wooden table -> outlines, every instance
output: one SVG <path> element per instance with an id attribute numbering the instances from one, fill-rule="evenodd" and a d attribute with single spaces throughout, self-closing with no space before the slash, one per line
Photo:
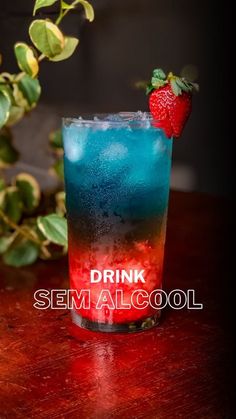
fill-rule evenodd
<path id="1" fill-rule="evenodd" d="M 39 288 L 63 288 L 68 285 L 66 260 L 48 263 L 41 262 L 32 267 L 17 269 L 0 266 L 1 289 L 0 326 L 1 333 L 0 386 L 0 418 L 80 418 L 105 418 L 153 418 L 168 419 L 181 418 L 188 419 L 202 418 L 213 419 L 233 417 L 230 410 L 231 390 L 230 380 L 231 362 L 230 314 L 229 303 L 226 298 L 230 285 L 229 278 L 226 274 L 228 229 L 229 207 L 222 199 L 202 195 L 176 192 L 171 194 L 165 264 L 165 286 L 167 290 L 175 288 L 195 288 L 198 301 L 204 302 L 204 310 L 164 311 L 161 326 L 148 331 L 131 335 L 112 335 L 90 332 L 80 329 L 76 332 L 71 326 L 70 316 L 66 311 L 52 310 L 39 311 L 33 308 L 33 292 Z"/>

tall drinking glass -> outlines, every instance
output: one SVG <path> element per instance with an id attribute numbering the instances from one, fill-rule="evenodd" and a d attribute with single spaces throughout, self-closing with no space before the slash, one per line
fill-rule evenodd
<path id="1" fill-rule="evenodd" d="M 100 115 L 84 119 L 64 118 L 63 125 L 64 157 L 67 213 L 68 220 L 69 246 L 70 287 L 78 298 L 80 304 L 72 309 L 72 318 L 75 324 L 88 329 L 111 332 L 125 331 L 129 332 L 142 330 L 158 324 L 160 312 L 154 304 L 156 288 L 161 290 L 167 212 L 172 148 L 172 140 L 167 139 L 163 131 L 156 127 L 149 113 L 122 113 L 110 115 Z"/>

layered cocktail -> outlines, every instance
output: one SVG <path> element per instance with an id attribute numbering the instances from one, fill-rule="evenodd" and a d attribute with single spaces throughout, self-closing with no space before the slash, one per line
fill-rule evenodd
<path id="1" fill-rule="evenodd" d="M 90 300 L 72 310 L 73 321 L 80 326 L 94 330 L 109 331 L 136 331 L 151 327 L 158 323 L 160 312 L 146 297 L 154 295 L 153 291 L 162 287 L 162 275 L 171 161 L 172 140 L 167 138 L 163 130 L 157 127 L 149 113 L 122 113 L 114 115 L 104 115 L 75 119 L 64 119 L 63 135 L 67 210 L 69 233 L 69 248 L 70 288 L 79 292 L 89 290 L 83 297 Z"/>
<path id="2" fill-rule="evenodd" d="M 173 138 L 179 138 L 191 112 L 193 92 L 198 90 L 198 85 L 182 77 L 175 76 L 171 71 L 167 76 L 162 69 L 158 68 L 153 71 L 151 80 L 147 87 L 148 100 L 151 113 L 121 113 L 114 115 L 102 115 L 81 119 L 65 119 L 63 131 L 65 158 L 65 174 L 69 238 L 69 256 L 71 288 L 78 303 L 72 313 L 74 323 L 82 327 L 103 331 L 137 331 L 152 327 L 158 323 L 162 301 L 162 277 L 171 159 Z"/>

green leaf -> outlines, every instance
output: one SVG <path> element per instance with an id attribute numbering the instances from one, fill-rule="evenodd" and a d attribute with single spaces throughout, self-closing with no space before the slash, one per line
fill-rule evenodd
<path id="1" fill-rule="evenodd" d="M 34 263 L 37 259 L 39 255 L 39 247 L 34 243 L 26 239 L 22 239 L 19 241 L 14 241 L 3 256 L 3 260 L 6 264 L 11 266 L 18 267 L 30 265 Z"/>
<path id="2" fill-rule="evenodd" d="M 11 104 L 11 101 L 6 91 L 2 90 L 0 92 L 0 128 L 5 124 L 9 116 Z"/>
<path id="3" fill-rule="evenodd" d="M 54 148 L 59 149 L 63 148 L 62 132 L 60 128 L 59 130 L 54 131 L 50 133 L 49 138 L 50 145 Z"/>
<path id="4" fill-rule="evenodd" d="M 180 79 L 182 78 L 176 78 L 176 80 L 175 80 L 177 84 L 180 88 L 182 90 L 185 92 L 189 92 L 190 90 L 186 83 L 182 80 Z"/>
<path id="5" fill-rule="evenodd" d="M 31 23 L 29 30 L 29 33 L 31 40 L 37 49 L 47 57 L 52 58 L 57 55 L 61 53 L 64 47 L 65 43 L 64 37 L 57 25 L 48 20 L 36 20 Z"/>
<path id="6" fill-rule="evenodd" d="M 16 177 L 14 182 L 16 186 L 17 187 L 22 200 L 24 210 L 28 212 L 30 212 L 34 210 L 39 204 L 41 194 L 39 185 L 36 179 L 31 175 L 27 173 L 21 173 L 16 176 Z"/>
<path id="7" fill-rule="evenodd" d="M 53 169 L 56 174 L 59 178 L 60 180 L 64 180 L 64 163 L 63 158 L 59 159 L 58 159 L 53 166 Z"/>
<path id="8" fill-rule="evenodd" d="M 85 14 L 87 19 L 91 22 L 94 20 L 94 10 L 92 6 L 88 1 L 84 0 L 78 0 L 78 4 L 79 2 L 84 8 Z"/>
<path id="9" fill-rule="evenodd" d="M 11 102 L 14 102 L 14 98 L 12 88 L 11 89 L 10 85 L 3 84 L 1 85 L 0 83 L 0 91 L 4 91 L 9 98 Z M 3 78 L 2 80 L 4 84 L 5 80 L 5 79 Z M 0 81 L 1 83 L 1 79 L 0 77 Z"/>
<path id="10" fill-rule="evenodd" d="M 74 52 L 79 42 L 80 41 L 76 38 L 72 37 L 65 37 L 65 45 L 61 53 L 50 59 L 52 61 L 56 62 L 64 60 L 70 57 Z"/>
<path id="11" fill-rule="evenodd" d="M 11 234 L 10 236 L 4 236 L 0 237 L 0 255 L 1 255 L 6 252 L 9 247 L 11 244 L 14 238 Z"/>
<path id="12" fill-rule="evenodd" d="M 39 229 L 47 239 L 53 243 L 63 246 L 67 246 L 67 224 L 66 219 L 56 214 L 50 214 L 50 215 L 38 217 L 37 222 L 38 227 Z"/>
<path id="13" fill-rule="evenodd" d="M 10 126 L 14 125 L 22 119 L 24 115 L 25 111 L 24 107 L 14 106 L 15 105 L 11 106 L 9 116 L 6 123 L 6 126 L 10 127 Z"/>
<path id="14" fill-rule="evenodd" d="M 200 90 L 199 85 L 199 84 L 191 82 L 190 84 L 192 88 L 193 91 L 195 92 L 199 92 L 199 88 Z"/>
<path id="15" fill-rule="evenodd" d="M 11 141 L 12 141 L 11 135 L 6 131 L 1 131 L 0 134 L 0 168 L 4 168 L 9 166 L 13 164 L 17 161 L 18 157 L 19 154 L 13 146 Z"/>
<path id="16" fill-rule="evenodd" d="M 155 77 L 152 77 L 151 82 L 151 83 L 153 87 L 153 88 L 158 89 L 163 86 L 167 83 L 167 80 L 163 80 Z"/>
<path id="17" fill-rule="evenodd" d="M 62 0 L 61 3 L 62 10 L 70 10 L 75 9 L 75 5 L 71 4 L 69 4 L 65 2 Z"/>
<path id="18" fill-rule="evenodd" d="M 48 7 L 56 3 L 59 0 L 36 0 L 35 3 L 33 12 L 33 16 L 35 15 L 37 10 L 44 7 Z"/>
<path id="19" fill-rule="evenodd" d="M 146 95 L 150 94 L 154 89 L 154 88 L 152 84 L 153 83 L 149 83 L 146 87 Z"/>
<path id="20" fill-rule="evenodd" d="M 18 189 L 14 186 L 9 186 L 11 187 L 6 188 L 5 205 L 5 212 L 10 219 L 15 223 L 18 223 L 21 218 L 22 214 L 22 208 L 23 206 L 20 194 Z"/>
<path id="21" fill-rule="evenodd" d="M 171 78 L 170 82 L 173 93 L 177 96 L 181 94 L 181 89 L 173 78 L 172 80 Z"/>
<path id="22" fill-rule="evenodd" d="M 27 101 L 28 104 L 30 108 L 33 108 L 36 104 L 40 96 L 41 92 L 41 88 L 38 80 L 34 79 L 27 75 L 25 75 L 19 80 L 18 85 L 19 89 L 23 96 Z"/>
<path id="23" fill-rule="evenodd" d="M 166 75 L 162 69 L 154 69 L 153 72 L 153 77 L 156 78 L 164 80 L 166 79 Z"/>
<path id="24" fill-rule="evenodd" d="M 147 86 L 147 81 L 145 80 L 137 80 L 139 81 L 135 81 L 133 84 L 133 87 L 137 89 L 141 89 L 145 90 Z"/>
<path id="25" fill-rule="evenodd" d="M 30 110 L 31 108 L 28 102 L 24 96 L 22 92 L 19 88 L 18 84 L 14 84 L 13 87 L 13 93 L 15 105 L 19 107 L 24 109 L 26 111 Z"/>
<path id="26" fill-rule="evenodd" d="M 35 56 L 33 51 L 27 44 L 18 42 L 20 43 L 15 44 L 14 48 L 15 54 L 19 68 L 33 78 L 38 74 L 39 68 L 38 62 Z"/>

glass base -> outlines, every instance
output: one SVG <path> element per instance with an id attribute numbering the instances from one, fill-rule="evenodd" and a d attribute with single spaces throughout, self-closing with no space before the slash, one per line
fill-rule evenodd
<path id="1" fill-rule="evenodd" d="M 71 310 L 72 322 L 79 327 L 93 331 L 113 333 L 129 333 L 138 332 L 153 328 L 159 324 L 160 316 L 160 311 L 152 316 L 132 322 L 123 324 L 112 324 L 96 322 L 82 317 L 74 310 Z"/>

